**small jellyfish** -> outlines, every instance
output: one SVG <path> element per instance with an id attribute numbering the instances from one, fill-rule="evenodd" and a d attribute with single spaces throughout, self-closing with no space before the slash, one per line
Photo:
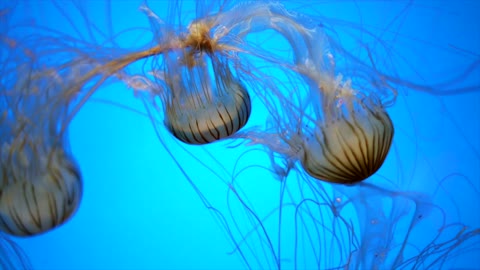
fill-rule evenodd
<path id="1" fill-rule="evenodd" d="M 5 65 L 6 69 L 1 83 L 0 134 L 1 138 L 0 153 L 0 230 L 8 234 L 18 236 L 30 236 L 40 234 L 51 230 L 66 222 L 78 209 L 81 199 L 83 186 L 80 171 L 69 150 L 64 122 L 67 118 L 69 110 L 69 103 L 74 99 L 66 95 L 63 87 L 70 87 L 67 81 L 56 73 L 55 69 L 43 67 L 37 67 L 35 61 L 10 47 L 11 59 L 16 59 L 21 62 L 14 61 Z M 14 58 L 15 53 L 23 57 Z"/>

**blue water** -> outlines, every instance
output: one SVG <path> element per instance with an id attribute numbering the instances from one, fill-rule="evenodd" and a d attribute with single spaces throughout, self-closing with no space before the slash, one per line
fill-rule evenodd
<path id="1" fill-rule="evenodd" d="M 360 245 L 341 246 L 351 234 L 326 217 L 323 225 L 309 221 L 296 230 L 294 221 L 300 220 L 289 202 L 314 197 L 310 192 L 317 181 L 305 175 L 298 165 L 285 179 L 272 172 L 274 168 L 261 146 L 246 146 L 243 139 L 231 139 L 205 146 L 190 146 L 178 143 L 162 125 L 154 127 L 139 96 L 121 82 L 115 82 L 101 87 L 82 107 L 69 126 L 69 137 L 72 152 L 80 167 L 84 183 L 83 198 L 79 209 L 68 223 L 47 233 L 27 238 L 11 238 L 22 247 L 35 269 L 275 269 L 280 265 L 285 269 L 310 269 L 343 266 L 349 259 L 339 259 L 339 250 L 361 250 L 369 259 L 376 252 Z M 395 126 L 393 146 L 382 168 L 365 182 L 382 186 L 390 181 L 400 190 L 428 196 L 428 201 L 438 206 L 419 212 L 426 217 L 411 232 L 405 257 L 414 257 L 427 246 L 461 238 L 461 229 L 474 230 L 480 227 L 480 68 L 476 64 L 480 58 L 480 4 L 474 1 L 405 1 L 388 2 L 313 1 L 304 5 L 287 2 L 287 7 L 314 16 L 348 52 L 362 56 L 364 61 L 371 64 L 365 52 L 369 49 L 379 68 L 398 79 L 398 84 L 392 83 L 398 92 L 396 103 L 387 109 Z M 139 9 L 143 1 L 78 1 L 76 7 L 71 1 L 19 1 L 10 20 L 37 26 L 46 26 L 99 45 L 117 32 L 115 45 L 131 52 L 152 46 L 152 36 L 148 19 Z M 402 201 L 400 206 L 389 200 L 379 200 L 377 220 L 349 205 L 341 212 L 355 229 L 355 235 L 366 242 L 366 237 L 395 238 L 397 244 L 388 245 L 389 254 L 397 252 L 408 229 L 408 218 L 395 222 L 387 215 L 396 209 L 411 217 L 414 207 Z M 443 268 L 480 269 L 480 234 L 476 234 L 452 251 Z M 246 129 L 261 125 L 268 114 L 259 97 L 253 96 L 252 118 Z M 355 198 L 332 191 L 332 199 L 353 200 L 355 206 L 372 205 L 361 202 L 379 194 L 370 190 Z M 170 1 L 152 1 L 147 4 L 160 18 L 168 20 L 167 7 Z M 271 46 L 276 37 L 269 31 L 257 33 L 250 41 Z M 185 1 L 181 15 L 186 23 L 195 16 L 194 2 Z M 142 63 L 136 63 L 126 69 L 129 74 L 141 74 Z M 232 185 L 255 215 L 242 206 L 232 190 Z M 318 232 L 318 228 L 326 228 L 339 239 Z M 437 240 L 434 236 L 441 228 L 446 232 Z M 377 230 L 374 226 L 383 220 L 386 227 Z M 202 196 L 219 212 L 207 208 Z M 282 196 L 282 186 L 291 194 Z M 377 37 L 374 41 L 361 31 Z M 307 219 L 313 212 L 302 212 Z M 381 269 L 392 265 L 379 263 Z M 285 208 L 280 218 L 278 208 Z M 463 224 L 447 228 L 446 224 Z M 174 155 L 180 167 L 166 150 Z M 324 212 L 315 220 L 321 222 Z M 471 85 L 473 90 L 462 91 Z M 294 264 L 294 253 L 299 256 Z M 406 81 L 418 84 L 408 86 Z M 331 192 L 329 184 L 323 186 Z"/>

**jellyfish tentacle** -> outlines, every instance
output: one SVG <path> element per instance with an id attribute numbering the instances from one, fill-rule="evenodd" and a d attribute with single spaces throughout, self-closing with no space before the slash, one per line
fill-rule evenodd
<path id="1" fill-rule="evenodd" d="M 21 247 L 7 236 L 3 233 L 0 233 L 0 266 L 2 266 L 2 269 L 34 269 L 27 255 Z"/>

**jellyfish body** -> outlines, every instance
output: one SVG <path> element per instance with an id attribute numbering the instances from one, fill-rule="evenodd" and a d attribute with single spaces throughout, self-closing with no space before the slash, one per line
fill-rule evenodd
<path id="1" fill-rule="evenodd" d="M 344 184 L 352 184 L 365 180 L 376 172 L 383 164 L 391 146 L 394 132 L 393 124 L 382 102 L 375 93 L 369 93 L 363 89 L 353 89 L 351 79 L 344 80 L 342 74 L 335 75 L 335 59 L 332 53 L 326 36 L 320 28 L 316 27 L 310 29 L 306 28 L 304 32 L 314 33 L 310 35 L 302 35 L 302 39 L 293 39 L 291 32 L 283 32 L 291 42 L 295 40 L 292 46 L 296 52 L 295 59 L 298 70 L 309 86 L 309 96 L 313 98 L 310 106 L 314 106 L 313 129 L 304 134 L 303 155 L 299 158 L 302 166 L 308 174 L 317 179 L 329 182 Z"/>
<path id="2" fill-rule="evenodd" d="M 352 184 L 366 179 L 375 173 L 383 164 L 391 146 L 394 132 L 393 124 L 389 116 L 382 106 L 373 100 L 363 99 L 354 96 L 349 82 L 341 88 L 340 93 L 350 93 L 337 96 L 342 104 L 332 105 L 324 112 L 325 116 L 323 121 L 318 124 L 310 137 L 305 138 L 304 152 L 301 161 L 302 166 L 308 174 L 317 179 L 335 183 Z"/>
<path id="3" fill-rule="evenodd" d="M 212 142 L 228 137 L 241 129 L 248 121 L 251 110 L 251 102 L 249 94 L 243 85 L 236 79 L 230 71 L 227 63 L 221 61 L 213 56 L 200 56 L 193 67 L 170 67 L 169 71 L 179 72 L 182 77 L 177 79 L 169 80 L 169 87 L 172 91 L 171 96 L 167 101 L 165 115 L 165 125 L 176 138 L 188 144 L 204 144 Z M 213 68 L 213 74 L 209 73 L 208 65 L 209 59 Z M 178 77 L 170 72 L 166 72 L 166 76 Z"/>
<path id="4" fill-rule="evenodd" d="M 21 63 L 8 71 L 2 82 L 1 103 L 1 112 L 3 116 L 0 123 L 0 135 L 2 140 L 0 162 L 0 230 L 8 234 L 18 236 L 28 236 L 40 234 L 58 227 L 71 217 L 79 207 L 83 188 L 81 175 L 79 169 L 69 151 L 65 134 L 64 122 L 68 115 L 70 102 L 74 100 L 66 94 L 64 87 L 71 89 L 67 78 L 63 78 L 57 74 L 55 69 L 45 68 L 39 68 L 33 60 L 25 56 L 17 58 Z M 11 54 L 22 54 L 13 50 Z"/>
<path id="5" fill-rule="evenodd" d="M 53 229 L 62 224 L 72 216 L 78 208 L 82 194 L 82 179 L 78 168 L 72 159 L 65 152 L 62 148 L 51 148 L 46 152 L 35 149 L 29 149 L 26 145 L 20 148 L 6 144 L 2 145 L 2 183 L 0 199 L 0 230 L 11 235 L 20 236 L 27 236 L 39 234 Z"/>

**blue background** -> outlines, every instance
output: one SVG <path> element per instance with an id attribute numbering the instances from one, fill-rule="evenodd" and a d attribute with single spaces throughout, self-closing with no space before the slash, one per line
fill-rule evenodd
<path id="1" fill-rule="evenodd" d="M 145 112 L 141 102 L 131 91 L 119 82 L 104 87 L 86 104 L 72 122 L 69 132 L 72 151 L 80 166 L 84 180 L 84 195 L 79 212 L 63 226 L 46 234 L 26 239 L 14 239 L 22 246 L 36 269 L 229 269 L 246 268 L 239 256 L 226 254 L 234 249 L 222 227 L 202 203 L 197 194 L 160 143 L 149 118 L 117 104 Z M 480 40 L 479 3 L 475 1 L 413 1 L 404 14 L 405 1 L 397 1 L 393 3 L 377 1 L 357 2 L 314 1 L 294 8 L 312 14 L 326 16 L 324 24 L 344 30 L 338 20 L 347 20 L 360 29 L 366 29 L 378 35 L 382 41 L 392 47 L 387 54 L 383 51 L 373 52 L 396 65 L 385 67 L 399 78 L 431 85 L 456 77 L 462 69 L 480 56 Z M 389 179 L 403 179 L 413 190 L 432 191 L 435 180 L 450 173 L 462 173 L 471 184 L 480 188 L 480 92 L 441 97 L 401 87 L 397 103 L 388 109 L 396 128 L 394 144 L 387 160 L 377 175 Z M 115 33 L 127 29 L 134 29 L 119 36 L 118 43 L 123 48 L 137 48 L 151 41 L 148 20 L 138 9 L 140 1 L 121 0 L 112 2 L 84 1 L 82 5 L 87 14 L 82 15 L 69 1 L 57 1 L 57 7 L 48 1 L 20 1 L 15 11 L 19 20 L 32 18 L 31 23 L 53 27 L 71 35 L 78 35 L 71 23 L 88 39 L 88 30 L 94 25 L 107 33 L 110 27 Z M 223 200 L 228 188 L 221 179 L 229 179 L 235 160 L 249 148 L 242 146 L 225 149 L 225 142 L 203 147 L 181 147 L 163 128 L 159 127 L 162 137 L 187 172 L 203 193 L 225 213 Z M 278 181 L 263 170 L 251 169 L 243 176 L 245 192 L 258 213 L 266 213 L 278 200 Z M 464 181 L 457 179 L 446 184 L 455 201 L 462 220 L 469 224 L 480 226 L 479 200 Z M 464 85 L 480 84 L 480 72 L 477 66 L 472 74 L 448 84 L 446 88 L 459 88 Z M 168 1 L 151 1 L 149 5 L 161 18 L 165 18 Z M 269 165 L 264 156 L 252 154 L 240 160 L 247 164 Z M 479 267 L 478 257 L 471 256 L 457 265 Z M 253 113 L 261 114 L 263 109 L 258 99 L 254 99 Z M 212 171 L 193 159 L 189 153 L 199 156 Z M 134 65 L 128 69 L 133 73 L 138 72 L 138 66 Z M 194 5 L 187 1 L 184 10 L 190 10 Z M 355 44 L 345 42 L 345 46 L 355 48 Z M 446 206 L 445 211 L 455 211 Z M 254 117 L 250 126 L 258 120 Z"/>

